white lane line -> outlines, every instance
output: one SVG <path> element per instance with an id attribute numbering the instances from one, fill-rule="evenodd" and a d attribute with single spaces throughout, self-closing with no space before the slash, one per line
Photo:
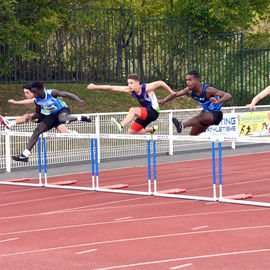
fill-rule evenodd
<path id="1" fill-rule="evenodd" d="M 50 231 L 68 229 L 78 228 L 85 227 L 95 226 L 113 224 L 124 222 L 134 222 L 143 221 L 156 220 L 172 218 L 176 218 L 186 216 L 201 216 L 213 214 L 215 213 L 214 212 L 210 213 L 200 213 L 183 215 L 167 216 L 161 216 L 145 218 L 140 218 L 127 220 L 115 221 L 98 222 L 81 224 L 69 225 L 60 226 L 43 228 L 27 230 L 17 231 L 8 232 L 4 233 L 0 233 L 0 236 L 9 235 L 19 234 L 30 233 L 46 231 Z M 263 226 L 258 226 L 246 227 L 234 228 L 237 230 L 245 228 L 269 228 L 270 226 L 270 225 L 261 225 Z M 215 230 L 208 230 L 210 231 L 208 232 L 217 231 L 221 231 L 232 230 L 232 228 L 227 228 L 229 229 Z M 219 212 L 217 212 L 214 214 L 223 214 L 227 212 L 225 210 L 223 213 Z M 191 232 L 194 233 L 196 232 Z M 186 234 L 188 233 L 183 233 Z"/>
<path id="2" fill-rule="evenodd" d="M 73 248 L 89 246 L 119 243 L 123 243 L 132 241 L 136 241 L 152 239 L 159 239 L 173 237 L 187 236 L 201 234 L 215 233 L 224 232 L 231 232 L 247 230 L 256 229 L 270 229 L 270 224 L 265 226 L 243 227 L 224 229 L 220 229 L 204 231 L 188 232 L 183 233 L 179 233 L 160 235 L 156 235 L 144 236 L 133 238 L 126 238 L 111 240 L 96 242 L 66 246 L 62 246 L 50 248 L 42 249 L 31 250 L 19 252 L 3 254 L 0 254 L 0 257 L 4 257 L 17 255 L 30 254 L 34 253 L 50 251 L 57 250 Z M 267 249 L 267 251 L 270 251 L 270 249 Z"/>
<path id="3" fill-rule="evenodd" d="M 127 268 L 139 266 L 147 265 L 164 263 L 171 262 L 188 260 L 192 260 L 206 258 L 218 257 L 225 256 L 229 256 L 243 254 L 247 254 L 265 252 L 270 252 L 270 249 L 260 249 L 258 250 L 249 250 L 233 252 L 224 253 L 216 254 L 212 254 L 196 256 L 180 258 L 168 259 L 167 260 L 153 261 L 139 263 L 126 265 L 121 265 L 109 267 L 94 269 L 95 270 L 109 270 L 114 269 Z"/>
<path id="4" fill-rule="evenodd" d="M 133 218 L 131 216 L 127 216 L 129 217 L 118 218 L 114 220 L 119 221 Z"/>
<path id="5" fill-rule="evenodd" d="M 146 204 L 127 205 L 115 206 L 110 206 L 99 208 L 95 206 L 98 206 L 103 205 L 112 204 L 129 201 L 139 200 L 146 199 L 151 199 L 148 197 L 139 197 L 141 198 L 136 198 L 130 199 L 120 200 L 104 203 L 99 204 L 91 205 L 91 209 L 89 205 L 88 205 L 75 208 L 71 208 L 61 209 L 53 211 L 47 212 L 43 212 L 34 214 L 22 215 L 12 216 L 0 217 L 0 220 L 5 219 L 21 218 L 28 217 L 32 217 L 44 215 L 58 214 L 62 214 L 78 212 L 83 211 L 94 211 L 123 208 L 136 207 L 147 205 L 155 205 L 156 203 Z M 166 204 L 167 203 L 162 203 L 162 204 Z M 92 208 L 92 207 L 96 207 L 96 208 Z M 161 203 L 159 203 L 157 204 L 161 204 Z"/>
<path id="6" fill-rule="evenodd" d="M 205 228 L 208 228 L 210 226 L 202 226 L 198 227 L 192 228 L 192 230 L 197 230 Z"/>
<path id="7" fill-rule="evenodd" d="M 26 217 L 33 217 L 45 215 L 62 214 L 69 214 L 78 212 L 93 211 L 97 211 L 115 209 L 127 208 L 136 207 L 152 206 L 159 205 L 174 204 L 178 203 L 179 204 L 181 202 L 173 201 L 169 202 L 150 203 L 138 204 L 123 205 L 117 206 L 109 206 L 103 207 L 89 208 L 89 205 L 80 208 L 88 208 L 86 209 L 73 209 L 75 210 L 67 209 L 57 210 L 49 212 L 42 212 L 34 214 L 19 215 L 15 216 L 10 216 L 0 217 L 0 220 L 5 219 L 25 218 Z M 117 201 L 118 203 L 123 201 Z M 138 199 L 143 199 L 141 198 L 135 198 Z"/>
<path id="8" fill-rule="evenodd" d="M 88 253 L 98 250 L 96 249 L 90 249 L 92 250 L 88 250 L 75 253 L 78 255 L 86 253 Z"/>
<path id="9" fill-rule="evenodd" d="M 0 243 L 5 242 L 16 240 L 20 239 L 18 238 L 9 238 L 11 239 L 0 240 Z"/>
<path id="10" fill-rule="evenodd" d="M 19 201 L 8 203 L 0 204 L 0 207 L 14 205 L 25 203 L 30 203 L 39 201 L 43 201 L 47 200 L 56 199 L 62 198 L 76 196 L 87 195 L 89 194 L 86 190 L 85 192 L 77 193 L 70 194 L 66 195 L 55 196 L 47 197 L 36 199 L 29 200 Z"/>
<path id="11" fill-rule="evenodd" d="M 178 266 L 172 267 L 170 268 L 171 270 L 183 268 L 188 266 L 192 266 L 192 263 L 187 263 L 189 264 L 186 264 Z"/>

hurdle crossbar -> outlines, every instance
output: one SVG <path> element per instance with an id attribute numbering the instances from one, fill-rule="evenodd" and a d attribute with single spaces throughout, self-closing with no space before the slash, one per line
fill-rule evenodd
<path id="1" fill-rule="evenodd" d="M 219 138 L 218 146 L 219 156 L 219 196 L 218 201 L 220 202 L 236 204 L 247 205 L 257 206 L 270 207 L 270 203 L 266 202 L 262 202 L 246 200 L 239 200 L 227 198 L 223 196 L 223 188 L 222 169 L 222 142 L 227 141 L 222 139 L 223 138 Z M 254 137 L 240 136 L 242 137 L 238 137 L 234 140 L 237 142 L 247 142 L 266 143 L 270 143 L 270 138 L 268 137 Z"/>
<path id="2" fill-rule="evenodd" d="M 44 165 L 44 186 L 48 188 L 68 189 L 73 190 L 79 190 L 94 191 L 95 189 L 95 180 L 94 155 L 94 151 L 98 152 L 96 151 L 98 150 L 93 148 L 95 148 L 93 141 L 96 137 L 96 135 L 94 134 L 80 134 L 60 133 L 44 133 L 43 140 Z M 91 156 L 91 170 L 92 174 L 91 183 L 92 186 L 90 187 L 74 186 L 73 184 L 72 186 L 68 185 L 62 185 L 52 184 L 48 183 L 48 179 L 47 160 L 47 155 L 46 151 L 47 147 L 46 138 L 71 138 L 86 139 L 90 139 L 90 143 L 91 151 L 90 150 Z"/>
<path id="3" fill-rule="evenodd" d="M 38 183 L 34 183 L 16 182 L 12 182 L 8 180 L 2 180 L 0 181 L 0 185 L 5 185 L 22 186 L 41 187 L 43 187 L 44 186 L 42 182 L 41 156 L 41 140 L 39 136 L 38 141 L 38 165 L 39 169 L 38 180 L 39 178 Z M 6 136 L 4 135 L 14 136 L 29 137 L 33 134 L 30 132 L 13 132 L 8 130 L 6 131 L 2 131 L 0 132 L 0 136 Z"/>
<path id="4" fill-rule="evenodd" d="M 212 201 L 216 201 L 218 200 L 216 196 L 216 184 L 215 157 L 215 144 L 211 137 L 198 137 L 194 136 L 172 135 L 173 136 L 165 135 L 154 135 L 153 138 L 153 150 L 154 178 L 154 196 L 162 197 L 175 198 L 184 199 L 195 200 Z M 211 142 L 212 144 L 212 160 L 213 160 L 212 164 L 213 186 L 213 196 L 211 197 L 201 196 L 197 196 L 178 194 L 165 194 L 157 190 L 156 163 L 156 152 L 155 150 L 156 146 L 155 141 L 164 140 L 168 140 L 171 139 L 174 141 L 202 141 Z"/>
<path id="5" fill-rule="evenodd" d="M 151 154 L 150 147 L 150 142 L 152 138 L 152 136 L 151 135 L 121 134 L 100 134 L 99 138 L 102 139 L 117 139 L 138 140 L 146 140 L 147 142 L 147 156 L 148 176 L 148 190 L 146 191 L 141 191 L 117 189 L 109 189 L 103 188 L 99 186 L 99 171 L 100 170 L 96 169 L 96 191 L 104 192 L 117 193 L 128 194 L 139 195 L 143 195 L 147 196 L 152 195 L 151 186 L 151 165 L 150 158 Z M 96 162 L 98 161 L 98 156 L 96 156 Z M 96 164 L 96 168 L 98 168 L 98 164 Z M 98 154 L 98 151 L 96 151 L 96 155 Z"/>

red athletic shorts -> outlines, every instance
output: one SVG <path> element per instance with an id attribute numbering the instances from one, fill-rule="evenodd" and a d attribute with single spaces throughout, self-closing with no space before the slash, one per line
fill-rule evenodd
<path id="1" fill-rule="evenodd" d="M 141 107 L 141 114 L 139 118 L 136 118 L 136 119 L 133 123 L 130 128 L 133 130 L 137 131 L 137 132 L 144 128 L 152 122 L 156 120 L 158 118 L 159 114 L 156 110 L 151 107 L 147 108 Z"/>

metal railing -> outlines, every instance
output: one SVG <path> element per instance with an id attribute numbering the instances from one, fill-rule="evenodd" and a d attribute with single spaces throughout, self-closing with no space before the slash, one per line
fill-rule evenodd
<path id="1" fill-rule="evenodd" d="M 60 164 L 72 162 L 81 162 L 90 160 L 90 141 L 86 139 L 77 140 L 73 138 L 47 138 L 47 159 L 48 164 Z M 8 130 L 1 124 L 0 131 L 5 136 L 0 136 L 0 169 L 9 171 L 13 168 L 36 166 L 38 165 L 38 150 L 36 145 L 31 152 L 31 157 L 28 163 L 24 163 L 16 162 L 11 159 L 11 155 L 22 153 L 26 145 L 29 137 L 15 136 L 10 135 Z M 99 159 L 109 159 L 130 158 L 144 155 L 146 147 L 144 142 L 136 140 L 117 140 L 105 138 L 99 141 L 100 148 Z M 68 125 L 69 130 L 75 131 L 79 133 L 102 134 L 112 134 L 117 133 L 111 123 L 111 117 L 118 119 L 124 119 L 126 112 L 120 113 L 105 113 L 89 114 L 92 119 L 92 123 L 78 122 L 74 122 Z M 202 109 L 187 109 L 183 110 L 161 110 L 160 117 L 152 124 L 160 126 L 156 134 L 163 135 L 177 135 L 171 120 L 173 116 L 181 119 L 184 121 L 199 113 Z M 172 155 L 177 151 L 184 151 L 208 149 L 210 145 L 203 142 L 193 142 L 161 141 L 158 145 L 157 149 L 157 154 L 167 154 Z M 36 123 L 27 123 L 12 127 L 12 131 L 23 132 L 31 132 L 36 128 Z M 223 113 L 234 113 L 247 111 L 247 107 L 223 107 Z M 257 110 L 266 111 L 270 106 L 258 106 Z M 188 128 L 183 131 L 183 135 L 188 135 L 189 130 Z M 10 117 L 7 119 L 16 119 L 16 117 Z M 53 129 L 52 132 L 58 132 Z"/>

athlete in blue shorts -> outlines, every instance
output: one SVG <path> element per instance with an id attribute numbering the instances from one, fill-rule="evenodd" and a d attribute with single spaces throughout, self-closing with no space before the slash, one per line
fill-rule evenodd
<path id="1" fill-rule="evenodd" d="M 34 82 L 31 86 L 31 91 L 34 95 L 35 99 L 36 111 L 31 117 L 30 121 L 38 118 L 38 126 L 34 131 L 25 149 L 22 154 L 11 156 L 16 161 L 20 161 L 27 162 L 31 150 L 36 143 L 38 139 L 39 135 L 55 127 L 56 128 L 60 125 L 65 123 L 69 123 L 73 121 L 81 120 L 82 121 L 91 122 L 91 119 L 82 115 L 80 119 L 76 116 L 70 114 L 70 110 L 65 101 L 61 98 L 64 97 L 76 100 L 81 107 L 84 102 L 80 98 L 73 94 L 68 92 L 59 91 L 54 89 L 44 89 L 42 82 Z"/>
<path id="2" fill-rule="evenodd" d="M 158 126 L 151 127 L 147 128 L 147 125 L 154 121 L 158 118 L 160 109 L 154 90 L 157 88 L 162 87 L 170 93 L 175 93 L 165 82 L 161 81 L 157 81 L 150 83 L 146 83 L 140 84 L 139 76 L 135 73 L 128 76 L 128 86 L 120 86 L 100 85 L 96 85 L 92 83 L 88 85 L 87 89 L 92 90 L 105 90 L 123 92 L 133 96 L 139 103 L 141 107 L 131 107 L 125 119 L 120 122 L 113 118 L 111 118 L 112 122 L 116 127 L 119 132 L 122 132 L 124 127 L 126 126 L 136 117 L 135 121 L 132 124 L 128 130 L 128 134 L 144 134 L 148 132 L 154 133 L 158 128 Z"/>
<path id="3" fill-rule="evenodd" d="M 182 122 L 175 118 L 172 119 L 178 133 L 181 133 L 183 129 L 187 127 L 192 127 L 189 135 L 198 135 L 206 130 L 209 126 L 213 125 L 217 125 L 222 121 L 223 115 L 221 109 L 221 104 L 231 99 L 231 94 L 216 89 L 208 84 L 204 84 L 200 82 L 200 74 L 194 70 L 187 73 L 186 77 L 186 81 L 187 87 L 183 90 L 171 94 L 164 99 L 159 101 L 160 104 L 163 104 L 176 98 L 184 95 L 188 95 L 192 97 L 195 101 L 203 107 L 203 109 L 200 114 L 182 123 Z"/>

